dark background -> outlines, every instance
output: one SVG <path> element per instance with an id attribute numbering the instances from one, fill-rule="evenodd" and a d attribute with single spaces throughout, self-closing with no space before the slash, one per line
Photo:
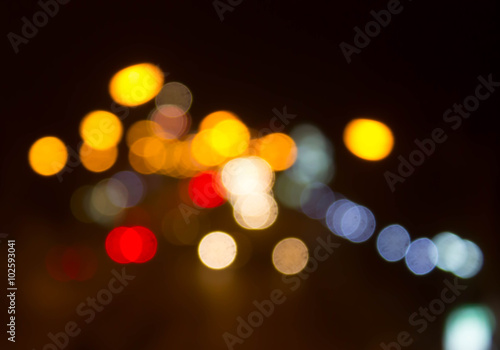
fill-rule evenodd
<path id="1" fill-rule="evenodd" d="M 494 1 L 403 1 L 404 10 L 348 64 L 338 46 L 343 41 L 353 44 L 354 28 L 371 20 L 370 11 L 386 8 L 387 1 L 309 2 L 245 0 L 220 20 L 211 1 L 73 1 L 59 7 L 59 13 L 15 54 L 6 33 L 21 34 L 22 16 L 30 18 L 40 9 L 35 1 L 2 1 L 2 52 L 0 230 L 17 239 L 17 349 L 41 349 L 49 340 L 46 334 L 61 332 L 68 321 L 75 321 L 83 331 L 69 343 L 67 349 L 224 349 L 223 332 L 236 334 L 237 316 L 245 318 L 255 309 L 251 301 L 267 299 L 274 288 L 285 290 L 287 299 L 238 349 L 380 349 L 378 343 L 395 341 L 399 331 L 408 331 L 414 340 L 411 349 L 440 349 L 444 321 L 451 310 L 464 303 L 486 303 L 498 314 L 498 114 L 499 92 L 495 93 L 454 132 L 442 121 L 443 112 L 474 92 L 478 76 L 493 73 L 494 80 L 500 80 L 495 71 L 499 61 L 499 3 Z M 191 110 L 194 130 L 204 115 L 222 108 L 236 112 L 250 128 L 267 127 L 274 107 L 297 115 L 284 132 L 303 122 L 315 123 L 330 138 L 335 148 L 336 176 L 329 186 L 374 211 L 378 229 L 395 222 L 407 227 L 413 239 L 449 230 L 478 244 L 485 254 L 485 266 L 477 276 L 465 282 L 469 288 L 421 335 L 408 322 L 408 316 L 441 295 L 444 280 L 453 277 L 437 269 L 424 277 L 413 276 L 403 262 L 389 264 L 377 255 L 374 237 L 363 245 L 337 240 L 342 246 L 292 293 L 269 261 L 272 248 L 284 236 L 299 236 L 313 249 L 316 237 L 329 235 L 321 224 L 281 206 L 277 222 L 264 232 L 247 232 L 235 225 L 229 205 L 206 212 L 211 230 L 224 230 L 251 242 L 252 250 L 247 261 L 225 271 L 208 271 L 198 260 L 195 246 L 174 246 L 160 236 L 158 254 L 150 263 L 125 267 L 136 278 L 88 325 L 74 312 L 77 305 L 107 286 L 113 268 L 122 269 L 107 257 L 103 244 L 108 229 L 92 224 L 83 224 L 73 218 L 69 206 L 72 192 L 82 185 L 93 184 L 127 167 L 126 146 L 122 141 L 118 163 L 108 172 L 94 175 L 79 166 L 60 183 L 56 177 L 43 178 L 31 172 L 27 160 L 28 149 L 39 136 L 56 135 L 75 148 L 79 144 L 78 125 L 84 115 L 94 109 L 109 109 L 111 101 L 107 88 L 110 77 L 121 68 L 140 62 L 153 62 L 169 73 L 166 81 L 180 81 L 190 88 L 195 99 Z M 379 162 L 367 162 L 354 157 L 342 143 L 342 129 L 351 118 L 369 116 L 389 124 L 397 140 L 391 156 Z M 93 279 L 83 282 L 57 282 L 48 275 L 43 260 L 53 245 L 84 243 L 94 247 L 100 265 Z M 414 139 L 428 138 L 435 127 L 443 127 L 450 137 L 392 194 L 382 174 L 388 170 L 396 173 L 399 155 L 406 157 L 415 148 Z M 159 184 L 142 205 L 151 212 L 153 231 L 161 219 L 161 213 L 177 206 L 176 180 L 151 178 Z M 151 104 L 132 110 L 123 127 L 147 116 Z M 1 312 L 2 323 L 7 320 L 6 310 Z"/>

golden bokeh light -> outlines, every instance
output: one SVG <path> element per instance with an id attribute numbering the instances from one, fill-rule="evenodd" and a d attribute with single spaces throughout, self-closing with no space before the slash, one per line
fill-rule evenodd
<path id="1" fill-rule="evenodd" d="M 147 120 L 139 120 L 130 126 L 127 131 L 126 138 L 126 142 L 129 147 L 131 147 L 133 143 L 142 138 L 155 136 L 162 132 L 162 129 L 160 125 L 153 121 Z"/>
<path id="2" fill-rule="evenodd" d="M 150 174 L 158 172 L 163 168 L 167 155 L 164 143 L 158 137 L 144 137 L 134 142 L 129 151 L 129 161 L 132 167 L 138 172 L 144 174 Z"/>
<path id="3" fill-rule="evenodd" d="M 250 140 L 250 134 L 247 127 L 243 123 L 238 120 L 233 120 L 229 119 L 217 123 L 212 129 L 210 142 L 211 146 L 216 152 L 225 157 L 235 157 L 244 153 L 248 148 Z"/>
<path id="4" fill-rule="evenodd" d="M 275 247 L 272 254 L 272 258 L 274 266 L 280 273 L 288 275 L 296 274 L 303 270 L 307 264 L 309 257 L 307 246 L 300 239 L 294 238 L 286 238 L 279 242 Z"/>
<path id="5" fill-rule="evenodd" d="M 178 178 L 182 178 L 184 173 L 184 167 L 182 166 L 187 146 L 186 147 L 187 142 L 171 142 L 165 144 L 167 156 L 162 168 L 162 172 L 166 175 Z M 189 153 L 187 157 L 186 162 L 191 158 L 190 149 L 187 149 Z"/>
<path id="6" fill-rule="evenodd" d="M 228 111 L 216 111 L 206 116 L 202 121 L 200 125 L 200 130 L 206 130 L 214 128 L 215 126 L 221 122 L 228 120 L 234 120 L 239 121 L 239 118 L 234 114 Z"/>
<path id="7" fill-rule="evenodd" d="M 228 267 L 235 259 L 237 252 L 237 248 L 235 240 L 228 234 L 220 231 L 215 231 L 204 236 L 200 242 L 198 248 L 198 254 L 200 259 L 204 265 L 212 269 L 222 269 Z"/>
<path id="8" fill-rule="evenodd" d="M 214 139 L 212 135 L 213 135 L 214 129 L 206 129 L 208 130 L 203 130 L 196 134 L 192 141 L 191 146 L 191 153 L 194 159 L 199 163 L 204 166 L 214 166 L 222 164 L 227 158 L 216 151 L 213 147 L 212 140 Z"/>
<path id="9" fill-rule="evenodd" d="M 250 142 L 250 133 L 246 125 L 239 120 L 237 116 L 230 112 L 224 111 L 217 111 L 206 116 L 202 121 L 200 125 L 200 130 L 194 137 L 191 143 L 191 151 L 193 159 L 202 167 L 209 167 L 221 165 L 228 159 L 242 155 L 247 152 Z"/>
<path id="10" fill-rule="evenodd" d="M 87 144 L 85 142 L 81 147 L 79 151 L 81 161 L 84 167 L 88 170 L 96 173 L 105 171 L 112 167 L 115 163 L 118 155 L 118 150 L 116 146 L 104 150 L 94 149 Z"/>
<path id="11" fill-rule="evenodd" d="M 194 135 L 188 135 L 185 140 L 181 141 L 168 142 L 164 142 L 167 156 L 164 161 L 161 173 L 165 175 L 177 178 L 182 178 L 191 177 L 202 171 L 207 169 L 207 166 L 202 165 L 195 160 L 193 154 L 191 147 Z"/>
<path id="12" fill-rule="evenodd" d="M 122 136 L 122 132 L 123 128 L 120 119 L 115 115 L 106 111 L 99 110 L 88 113 L 83 119 L 80 125 L 80 135 L 85 142 L 93 149 L 104 150 L 116 146 L 119 142 Z"/>
<path id="13" fill-rule="evenodd" d="M 185 141 L 179 142 L 176 143 L 176 157 L 177 155 L 176 169 L 179 175 L 178 177 L 191 177 L 202 171 L 207 169 L 207 167 L 201 164 L 194 159 L 192 153 L 192 142 L 194 138 L 194 135 L 190 135 Z"/>
<path id="14" fill-rule="evenodd" d="M 37 173 L 44 176 L 49 176 L 54 175 L 61 171 L 65 167 L 68 157 L 68 152 L 66 146 L 59 138 L 48 136 L 39 139 L 31 146 L 28 157 L 31 168 Z"/>
<path id="15" fill-rule="evenodd" d="M 393 148 L 394 140 L 393 134 L 388 126 L 378 121 L 369 119 L 355 119 L 348 123 L 344 130 L 343 139 L 346 146 L 353 154 L 362 159 L 373 161 L 381 160 L 389 155 Z"/>
<path id="16" fill-rule="evenodd" d="M 143 63 L 130 66 L 121 70 L 114 75 L 111 80 L 109 86 L 109 91 L 112 98 L 118 104 L 131 107 L 143 104 L 153 99 L 160 91 L 164 82 L 164 73 L 156 66 L 149 63 Z"/>
<path id="17" fill-rule="evenodd" d="M 282 133 L 271 133 L 259 139 L 256 146 L 258 155 L 269 163 L 273 170 L 280 171 L 290 168 L 294 163 L 297 157 L 297 148 L 293 139 L 287 135 Z"/>

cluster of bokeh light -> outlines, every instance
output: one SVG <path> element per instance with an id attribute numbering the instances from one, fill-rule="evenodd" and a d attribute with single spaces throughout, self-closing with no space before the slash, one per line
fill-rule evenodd
<path id="1" fill-rule="evenodd" d="M 469 240 L 465 240 L 450 232 L 443 232 L 433 237 L 433 242 L 435 245 L 438 252 L 438 256 L 437 267 L 444 271 L 448 271 L 461 278 L 470 278 L 476 275 L 482 267 L 483 263 L 483 254 L 481 250 L 476 244 Z"/>
<path id="2" fill-rule="evenodd" d="M 441 233 L 432 239 L 426 238 L 420 238 L 412 241 L 408 232 L 405 228 L 397 224 L 393 224 L 384 228 L 379 232 L 376 244 L 378 252 L 386 261 L 393 262 L 404 259 L 409 270 L 416 275 L 425 275 L 432 271 L 436 266 L 442 270 L 450 272 L 461 278 L 469 278 L 475 276 L 481 269 L 483 262 L 483 255 L 479 247 L 469 240 L 463 240 L 454 234 L 447 232 Z M 310 218 L 322 221 L 333 234 L 355 243 L 365 242 L 375 233 L 376 221 L 373 213 L 367 208 L 351 201 L 341 194 L 333 192 L 328 186 L 320 182 L 315 182 L 304 186 L 299 195 L 300 210 Z"/>
<path id="3" fill-rule="evenodd" d="M 404 257 L 407 266 L 412 272 L 418 275 L 426 274 L 433 270 L 436 266 L 442 270 L 450 272 L 461 278 L 469 278 L 475 276 L 481 269 L 483 262 L 483 256 L 479 246 L 468 240 L 463 240 L 455 234 L 448 232 L 444 232 L 437 235 L 432 239 L 422 238 L 416 240 L 412 242 L 409 233 L 404 227 L 395 224 L 385 227 L 379 234 L 377 241 L 377 249 L 380 255 L 386 260 L 392 262 L 402 260 Z"/>
<path id="4" fill-rule="evenodd" d="M 293 209 L 300 209 L 301 205 L 300 199 L 302 193 L 307 186 L 317 182 L 322 183 L 328 183 L 333 179 L 335 168 L 333 160 L 333 147 L 331 143 L 317 127 L 307 124 L 299 124 L 291 130 L 291 137 L 295 141 L 297 149 L 297 157 L 295 163 L 277 177 L 275 189 L 276 195 L 282 204 Z"/>
<path id="5" fill-rule="evenodd" d="M 108 235 L 105 242 L 106 250 L 110 258 L 117 262 L 122 264 L 133 263 L 143 263 L 152 259 L 156 253 L 157 249 L 157 240 L 155 235 L 147 228 L 140 226 L 133 227 L 118 227 L 113 229 Z"/>
<path id="6" fill-rule="evenodd" d="M 249 128 L 234 112 L 221 110 L 210 113 L 202 119 L 196 130 L 192 130 L 191 108 L 193 96 L 189 88 L 180 82 L 164 82 L 165 76 L 157 66 L 146 62 L 122 69 L 112 77 L 109 86 L 110 97 L 120 105 L 132 108 L 154 100 L 154 106 L 144 119 L 136 121 L 125 131 L 121 119 L 111 112 L 101 110 L 91 111 L 82 118 L 79 131 L 82 141 L 78 151 L 81 163 L 89 171 L 98 173 L 110 170 L 119 158 L 119 143 L 124 137 L 128 151 L 128 162 L 132 170 L 120 171 L 94 185 L 83 186 L 74 192 L 71 199 L 71 209 L 75 217 L 83 222 L 100 224 L 111 229 L 105 244 L 108 255 L 117 263 L 146 262 L 155 255 L 157 247 L 156 236 L 148 229 L 133 222 L 146 211 L 138 206 L 148 193 L 143 175 L 155 174 L 179 179 L 179 195 L 184 202 L 201 210 L 217 208 L 227 202 L 232 206 L 234 220 L 242 228 L 248 230 L 264 230 L 274 224 L 278 216 L 278 205 L 275 197 L 286 207 L 299 210 L 312 219 L 319 220 L 334 234 L 355 243 L 367 242 L 375 232 L 376 220 L 370 209 L 358 204 L 331 190 L 326 184 L 333 179 L 335 172 L 333 145 L 317 127 L 307 124 L 296 125 L 288 135 L 280 132 L 263 133 Z M 482 252 L 476 245 L 451 233 L 442 233 L 433 239 L 421 238 L 412 242 L 406 229 L 399 225 L 390 225 L 380 231 L 376 243 L 379 254 L 387 261 L 398 261 L 404 259 L 409 269 L 417 275 L 428 274 L 435 266 L 463 278 L 473 277 L 482 267 Z M 350 121 L 344 129 L 343 138 L 346 149 L 363 160 L 378 161 L 388 157 L 394 146 L 394 137 L 389 127 L 376 119 L 361 118 Z M 37 139 L 29 151 L 29 163 L 34 171 L 43 176 L 55 175 L 63 170 L 68 160 L 68 149 L 61 140 L 52 135 Z M 235 239 L 228 233 L 216 231 L 203 236 L 198 245 L 198 255 L 203 264 L 212 269 L 224 269 L 235 261 L 238 251 Z M 173 244 L 194 244 L 199 232 L 207 232 L 203 214 L 191 215 L 188 221 L 181 206 L 178 210 L 167 211 L 161 224 L 165 237 Z M 275 244 L 271 257 L 275 269 L 284 274 L 296 274 L 306 266 L 308 259 L 308 248 L 299 238 L 289 237 Z M 61 278 L 80 279 L 79 275 L 67 268 L 62 272 L 53 267 L 53 261 L 59 261 L 58 266 L 69 266 L 78 254 L 58 252 L 51 255 L 50 271 Z"/>
<path id="7" fill-rule="evenodd" d="M 112 226 L 119 220 L 124 209 L 131 208 L 140 203 L 144 197 L 146 188 L 145 181 L 137 173 L 130 171 L 120 171 L 111 177 L 102 180 L 93 186 L 89 185 L 83 186 L 76 190 L 72 195 L 70 205 L 73 215 L 80 221 L 86 223 L 94 222 L 106 227 Z"/>
<path id="8" fill-rule="evenodd" d="M 272 225 L 276 220 L 278 213 L 278 207 L 271 190 L 274 182 L 274 173 L 269 163 L 261 158 L 254 156 L 237 158 L 226 163 L 222 170 L 222 182 L 227 192 L 228 198 L 233 207 L 233 214 L 236 221 L 241 227 L 248 229 L 265 229 Z"/>

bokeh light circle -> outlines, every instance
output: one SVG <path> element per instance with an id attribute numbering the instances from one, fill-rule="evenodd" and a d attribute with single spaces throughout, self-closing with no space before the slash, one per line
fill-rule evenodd
<path id="1" fill-rule="evenodd" d="M 436 266 L 438 261 L 438 251 L 436 246 L 430 239 L 426 238 L 420 238 L 411 243 L 406 254 L 405 261 L 407 266 L 414 274 L 419 275 L 424 275 L 428 273 L 433 270 Z"/>
<path id="2" fill-rule="evenodd" d="M 351 208 L 355 207 L 356 205 L 355 203 L 349 200 L 343 198 L 338 200 L 331 204 L 327 211 L 325 219 L 326 219 L 326 223 L 331 232 L 341 237 L 344 237 L 341 225 L 344 214 Z"/>
<path id="3" fill-rule="evenodd" d="M 359 243 L 367 241 L 374 233 L 376 224 L 375 218 L 372 212 L 366 207 L 360 205 L 356 205 L 349 208 L 343 215 L 340 222 L 340 228 L 342 236 L 355 243 Z"/>
<path id="4" fill-rule="evenodd" d="M 393 262 L 398 261 L 404 258 L 410 245 L 410 236 L 407 230 L 403 227 L 399 225 L 395 224 L 386 227 L 382 229 L 378 236 L 377 241 L 377 249 L 379 253 L 386 261 Z"/>
<path id="5" fill-rule="evenodd" d="M 495 313 L 488 306 L 479 304 L 470 304 L 468 305 L 462 305 L 452 311 L 447 317 L 444 328 L 443 345 L 443 350 L 493 350 L 497 348 L 494 344 L 494 336 L 496 325 Z"/>
<path id="6" fill-rule="evenodd" d="M 258 140 L 257 147 L 258 156 L 262 158 L 269 163 L 272 169 L 276 171 L 282 171 L 291 167 L 297 159 L 297 148 L 293 139 L 288 135 L 281 133 L 271 133 Z"/>
<path id="7" fill-rule="evenodd" d="M 127 227 L 121 226 L 113 229 L 108 235 L 105 242 L 105 247 L 108 255 L 113 261 L 123 264 L 132 263 L 143 263 L 152 259 L 156 253 L 157 249 L 157 240 L 155 235 L 148 229 L 141 226 Z"/>
<path id="8" fill-rule="evenodd" d="M 153 130 L 156 136 L 169 140 L 173 140 L 180 139 L 189 129 L 191 122 L 190 116 L 179 107 L 175 105 L 163 105 L 156 108 L 150 115 L 149 119 L 156 124 Z"/>
<path id="9" fill-rule="evenodd" d="M 278 271 L 283 274 L 288 275 L 296 274 L 303 270 L 307 264 L 309 257 L 308 249 L 304 242 L 297 238 L 286 238 L 280 241 L 275 247 L 272 254 L 272 258 L 273 264 Z"/>
<path id="10" fill-rule="evenodd" d="M 65 167 L 68 157 L 68 151 L 64 143 L 59 138 L 51 136 L 47 136 L 39 139 L 31 146 L 28 157 L 29 163 L 32 169 L 37 173 L 44 176 L 49 176 L 54 175 L 61 171 Z"/>
<path id="11" fill-rule="evenodd" d="M 179 82 L 169 82 L 163 86 L 156 96 L 156 103 L 157 107 L 168 105 L 173 105 L 179 108 L 183 113 L 187 113 L 192 103 L 192 94 L 188 87 L 183 84 Z"/>
<path id="12" fill-rule="evenodd" d="M 309 217 L 313 219 L 321 219 L 325 218 L 327 211 L 329 207 L 335 200 L 335 196 L 333 192 L 329 187 L 324 184 L 316 182 L 307 186 L 302 192 L 300 198 L 301 208 L 304 213 Z"/>
<path id="13" fill-rule="evenodd" d="M 79 152 L 81 161 L 84 167 L 89 171 L 98 173 L 106 171 L 114 165 L 117 159 L 118 155 L 118 150 L 117 146 L 102 150 L 98 149 L 94 149 L 84 142 L 81 147 Z"/>
<path id="14" fill-rule="evenodd" d="M 439 256 L 437 265 L 441 270 L 453 272 L 459 267 L 464 264 L 467 256 L 467 247 L 464 241 L 458 236 L 450 232 L 441 232 L 433 238 L 433 242 L 434 242 L 438 250 Z"/>
<path id="15" fill-rule="evenodd" d="M 235 259 L 237 252 L 237 248 L 235 240 L 228 234 L 220 231 L 216 231 L 210 233 L 203 237 L 198 246 L 198 254 L 200 259 L 204 265 L 212 269 L 223 269 L 229 266 Z"/>
<path id="16" fill-rule="evenodd" d="M 188 188 L 189 195 L 194 204 L 203 208 L 213 208 L 222 205 L 225 201 L 224 190 L 221 182 L 219 173 L 212 171 L 206 171 L 197 175 L 190 180 Z"/>
<path id="17" fill-rule="evenodd" d="M 88 113 L 82 120 L 80 126 L 80 135 L 87 145 L 94 149 L 103 150 L 116 146 L 121 139 L 123 130 L 122 124 L 119 118 L 115 115 L 109 112 L 101 110 Z"/>
<path id="18" fill-rule="evenodd" d="M 467 251 L 466 258 L 463 263 L 459 266 L 453 271 L 455 275 L 459 277 L 464 279 L 474 277 L 481 269 L 483 265 L 484 259 L 483 253 L 479 247 L 474 243 L 468 240 L 464 240 L 466 247 Z"/>
<path id="19" fill-rule="evenodd" d="M 211 129 L 210 138 L 210 145 L 217 153 L 224 157 L 235 157 L 244 153 L 248 148 L 250 141 L 250 134 L 245 124 L 238 120 L 229 119 L 220 122 Z"/>
<path id="20" fill-rule="evenodd" d="M 124 68 L 115 74 L 112 78 L 109 85 L 109 91 L 112 99 L 120 105 L 132 107 L 146 103 L 155 97 L 160 91 L 164 81 L 164 73 L 156 66 L 149 63 L 141 63 Z"/>
<path id="21" fill-rule="evenodd" d="M 388 126 L 378 121 L 369 119 L 355 119 L 349 122 L 345 128 L 343 136 L 344 142 L 349 151 L 360 158 L 367 160 L 374 161 L 380 160 L 388 156 L 392 150 L 394 143 L 394 138 L 392 132 Z"/>
<path id="22" fill-rule="evenodd" d="M 252 156 L 253 157 L 243 157 L 234 159 L 226 163 L 222 170 L 222 183 L 230 195 L 243 195 L 255 192 L 268 192 L 272 186 L 274 179 L 274 174 L 269 164 L 261 158 Z"/>
<path id="23" fill-rule="evenodd" d="M 121 171 L 112 176 L 112 178 L 108 181 L 106 190 L 109 200 L 116 206 L 122 208 L 127 208 L 135 206 L 141 201 L 144 196 L 145 188 L 145 183 L 135 172 L 129 171 Z"/>
<path id="24" fill-rule="evenodd" d="M 278 207 L 276 202 L 272 196 L 266 193 L 261 193 L 257 192 L 241 196 L 238 197 L 234 204 L 234 209 L 233 214 L 237 223 L 242 227 L 246 229 L 256 230 L 260 230 L 268 228 L 276 221 L 278 213 Z"/>

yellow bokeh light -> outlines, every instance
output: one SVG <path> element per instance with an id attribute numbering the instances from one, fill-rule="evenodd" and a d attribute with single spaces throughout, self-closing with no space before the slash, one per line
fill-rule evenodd
<path id="1" fill-rule="evenodd" d="M 107 170 L 113 166 L 116 161 L 118 153 L 117 147 L 114 147 L 103 150 L 94 149 L 85 143 L 81 147 L 79 152 L 80 154 L 80 159 L 85 168 L 93 172 L 102 172 Z"/>
<path id="2" fill-rule="evenodd" d="M 212 269 L 222 269 L 228 267 L 235 259 L 237 252 L 237 248 L 236 243 L 232 237 L 226 233 L 219 231 L 215 231 L 204 236 L 200 242 L 198 248 L 198 255 L 203 264 Z"/>
<path id="3" fill-rule="evenodd" d="M 191 146 L 194 135 L 188 135 L 185 141 L 165 142 L 166 154 L 168 155 L 165 159 L 161 173 L 172 177 L 181 178 L 191 177 L 195 175 L 199 172 L 207 169 L 207 167 L 200 164 L 194 159 Z"/>
<path id="4" fill-rule="evenodd" d="M 80 135 L 85 142 L 93 149 L 104 150 L 116 146 L 122 137 L 123 128 L 120 119 L 115 115 L 109 112 L 98 110 L 99 111 L 94 111 L 86 115 L 83 119 L 80 125 Z"/>
<path id="5" fill-rule="evenodd" d="M 237 120 L 224 120 L 213 127 L 210 141 L 212 148 L 221 155 L 227 157 L 235 157 L 244 153 L 248 148 L 250 140 L 250 135 L 246 126 L 241 122 Z"/>
<path id="6" fill-rule="evenodd" d="M 237 116 L 230 112 L 224 111 L 217 111 L 206 116 L 202 121 L 200 125 L 200 132 L 196 134 L 191 143 L 191 151 L 193 158 L 200 166 L 208 167 L 220 165 L 228 159 L 244 154 L 247 150 L 250 143 L 250 133 L 246 125 L 239 120 Z"/>
<path id="7" fill-rule="evenodd" d="M 216 111 L 206 116 L 202 121 L 200 125 L 200 130 L 206 130 L 214 128 L 216 125 L 224 121 L 229 120 L 234 120 L 239 121 L 239 118 L 234 114 L 230 112 L 226 111 Z"/>
<path id="8" fill-rule="evenodd" d="M 114 75 L 111 80 L 109 86 L 109 91 L 113 100 L 119 104 L 132 107 L 146 103 L 155 97 L 160 91 L 164 82 L 164 74 L 157 66 L 147 63 L 143 63 L 130 66 L 121 70 Z"/>
<path id="9" fill-rule="evenodd" d="M 371 119 L 355 119 L 348 123 L 344 130 L 343 139 L 346 146 L 353 154 L 363 159 L 373 161 L 380 160 L 388 156 L 393 149 L 394 141 L 393 135 L 389 127 L 382 123 Z"/>
<path id="10" fill-rule="evenodd" d="M 160 125 L 154 121 L 146 120 L 139 120 L 130 126 L 127 131 L 126 138 L 126 143 L 130 148 L 134 142 L 142 138 L 155 136 L 161 133 L 162 129 Z"/>
<path id="11" fill-rule="evenodd" d="M 216 151 L 213 147 L 212 143 L 214 130 L 212 129 L 207 129 L 200 132 L 196 134 L 191 143 L 191 153 L 195 161 L 204 166 L 214 166 L 222 164 L 227 158 Z"/>
<path id="12" fill-rule="evenodd" d="M 59 138 L 48 136 L 39 139 L 31 146 L 28 157 L 31 168 L 38 174 L 45 176 L 55 175 L 64 168 L 68 158 L 68 152 L 66 146 Z"/>
<path id="13" fill-rule="evenodd" d="M 258 156 L 267 161 L 274 171 L 280 171 L 285 170 L 293 165 L 297 157 L 297 148 L 295 143 L 292 138 L 285 134 L 281 133 L 272 133 L 259 139 L 256 146 L 258 154 Z"/>
<path id="14" fill-rule="evenodd" d="M 273 263 L 276 269 L 283 274 L 291 275 L 298 273 L 304 269 L 308 261 L 309 256 L 307 246 L 300 239 L 294 238 L 286 238 L 279 242 L 275 247 L 272 254 Z"/>
<path id="15" fill-rule="evenodd" d="M 163 166 L 167 155 L 166 153 L 166 149 L 163 142 L 157 138 L 147 138 L 143 149 L 145 158 L 147 163 L 150 167 L 152 169 L 156 172 L 160 170 Z"/>
<path id="16" fill-rule="evenodd" d="M 172 177 L 182 177 L 181 173 L 180 164 L 181 164 L 184 151 L 184 148 L 181 142 L 171 142 L 165 144 L 168 157 L 166 157 L 162 169 L 162 173 Z"/>
<path id="17" fill-rule="evenodd" d="M 129 156 L 129 161 L 132 167 L 138 172 L 144 174 L 151 174 L 160 171 L 164 165 L 166 157 L 166 149 L 164 143 L 158 137 L 145 137 L 138 140 L 130 147 Z"/>
<path id="18" fill-rule="evenodd" d="M 193 158 L 192 151 L 192 140 L 195 138 L 191 134 L 186 140 L 181 142 L 177 142 L 176 154 L 178 155 L 177 170 L 180 176 L 178 177 L 192 177 L 199 172 L 208 169 L 199 163 Z"/>

